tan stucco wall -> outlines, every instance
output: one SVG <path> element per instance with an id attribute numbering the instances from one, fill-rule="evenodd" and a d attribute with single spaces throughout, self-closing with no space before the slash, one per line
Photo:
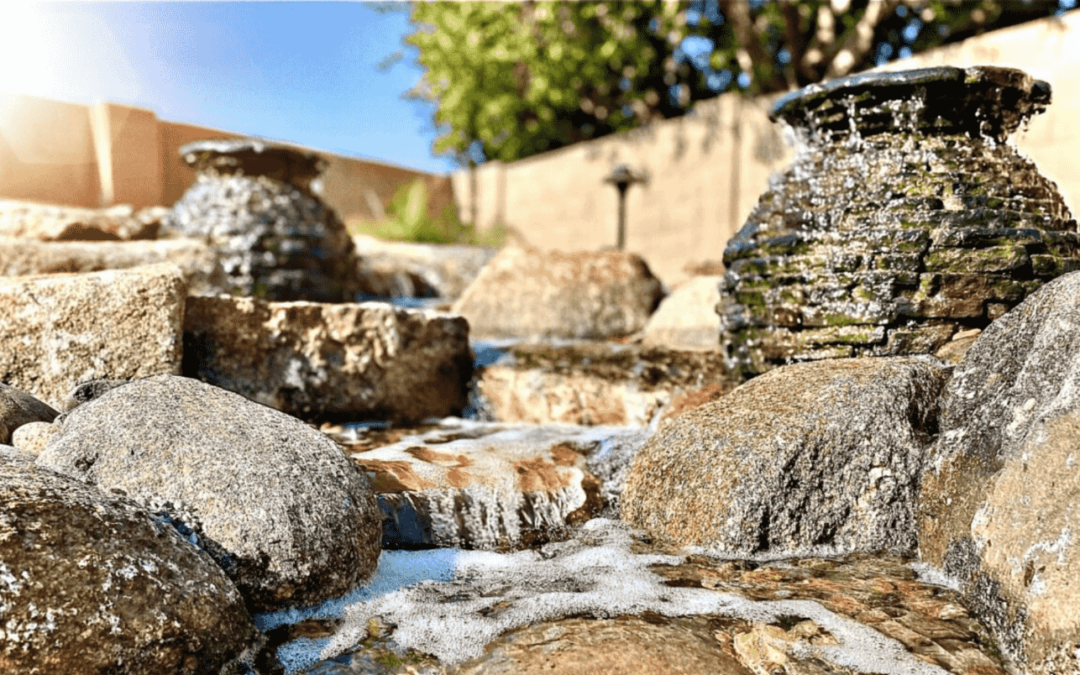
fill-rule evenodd
<path id="1" fill-rule="evenodd" d="M 699 103 L 694 114 L 655 124 L 648 128 L 582 143 L 512 163 L 489 163 L 476 168 L 476 199 L 477 229 L 485 230 L 500 220 L 529 245 L 575 251 L 615 246 L 618 226 L 618 191 L 604 180 L 618 164 L 627 164 L 635 173 L 647 175 L 647 183 L 632 185 L 627 192 L 626 219 L 626 248 L 643 256 L 657 275 L 669 282 L 682 277 L 686 263 L 720 259 L 726 242 L 744 220 L 766 184 L 771 171 L 789 161 L 791 152 L 782 139 L 781 131 L 766 119 L 771 100 L 748 100 L 732 93 Z M 474 209 L 468 171 L 457 171 L 452 178 L 461 218 L 468 220 Z"/>
<path id="2" fill-rule="evenodd" d="M 163 122 L 159 123 L 162 165 L 162 205 L 173 205 L 195 181 L 196 172 L 185 164 L 180 157 L 179 148 L 186 143 L 201 140 L 215 140 L 235 137 L 237 134 L 226 131 L 176 122 Z"/>
<path id="3" fill-rule="evenodd" d="M 475 197 L 466 170 L 453 173 L 452 180 L 461 216 L 468 221 L 475 207 L 477 228 L 485 230 L 500 220 L 527 242 L 537 246 L 570 250 L 595 249 L 616 244 L 617 191 L 602 180 L 620 162 L 651 176 L 648 185 L 631 187 L 627 196 L 627 249 L 643 256 L 657 275 L 670 284 L 683 280 L 686 264 L 720 260 L 726 241 L 737 231 L 768 183 L 769 175 L 789 164 L 793 152 L 782 140 L 782 129 L 768 121 L 769 100 L 744 101 L 732 93 L 698 104 L 695 115 L 660 122 L 647 129 L 602 138 L 511 163 L 490 163 L 477 168 Z M 1053 104 L 1013 141 L 1034 159 L 1044 173 L 1057 182 L 1071 207 L 1080 207 L 1080 173 L 1070 166 L 1080 146 L 1080 10 L 1060 18 L 1041 20 L 995 32 L 890 65 L 894 70 L 944 64 L 955 65 L 997 64 L 1017 66 L 1053 84 Z"/>
<path id="4" fill-rule="evenodd" d="M 93 131 L 101 188 L 101 201 L 106 204 L 124 203 L 139 208 L 161 204 L 163 171 L 158 117 L 152 111 L 112 103 L 102 102 L 88 108 Z"/>
<path id="5" fill-rule="evenodd" d="M 58 204 L 97 207 L 100 203 L 99 177 L 90 121 L 85 107 L 32 96 L 0 92 L 0 197 L 49 202 Z"/>
<path id="6" fill-rule="evenodd" d="M 192 141 L 238 137 L 246 134 L 182 123 L 159 120 L 153 111 L 107 102 L 86 106 L 25 95 L 0 93 L 0 198 L 89 207 L 128 203 L 136 207 L 174 204 L 195 180 L 195 172 L 180 159 L 179 147 Z M 328 161 L 323 177 L 321 197 L 344 218 L 376 218 L 400 187 L 418 178 L 427 183 L 431 196 L 429 210 L 434 216 L 454 200 L 449 177 L 315 150 Z"/>

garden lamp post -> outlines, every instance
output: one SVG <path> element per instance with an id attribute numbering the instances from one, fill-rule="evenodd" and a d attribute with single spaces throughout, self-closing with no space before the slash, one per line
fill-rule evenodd
<path id="1" fill-rule="evenodd" d="M 616 166 L 610 175 L 604 179 L 604 182 L 614 184 L 619 191 L 618 214 L 617 249 L 624 250 L 626 237 L 626 208 L 625 204 L 627 191 L 630 185 L 637 183 L 647 183 L 647 177 L 633 172 L 626 163 Z"/>

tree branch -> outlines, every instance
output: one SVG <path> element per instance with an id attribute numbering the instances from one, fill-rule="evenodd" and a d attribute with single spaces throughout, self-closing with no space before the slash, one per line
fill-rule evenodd
<path id="1" fill-rule="evenodd" d="M 840 77 L 849 74 L 862 62 L 873 47 L 875 30 L 879 24 L 893 14 L 900 0 L 871 0 L 863 14 L 853 27 L 846 32 L 836 53 L 831 57 L 825 74 L 826 78 Z"/>
<path id="2" fill-rule="evenodd" d="M 758 82 L 759 88 L 766 90 L 777 90 L 782 88 L 784 83 L 777 73 L 772 58 L 765 49 L 751 19 L 748 0 L 719 0 L 721 10 L 731 24 L 739 45 L 736 51 L 736 58 L 742 71 L 752 76 L 760 74 L 765 81 Z"/>

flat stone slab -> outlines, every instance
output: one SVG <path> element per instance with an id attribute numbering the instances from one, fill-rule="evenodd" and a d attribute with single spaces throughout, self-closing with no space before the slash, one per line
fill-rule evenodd
<path id="1" fill-rule="evenodd" d="M 97 378 L 130 379 L 165 373 L 180 374 L 182 352 L 182 323 L 187 290 L 180 269 L 170 263 L 92 273 L 0 278 L 0 345 L 0 379 L 57 408 L 75 384 Z"/>
<path id="2" fill-rule="evenodd" d="M 333 603 L 301 613 L 257 616 L 259 628 L 290 642 L 279 652 L 290 667 L 328 675 L 369 672 L 459 675 L 486 673 L 621 673 L 632 672 L 819 675 L 824 672 L 926 675 L 1004 675 L 1009 671 L 986 631 L 960 604 L 959 596 L 935 570 L 901 557 L 804 558 L 783 560 L 720 560 L 682 549 L 656 547 L 616 522 L 596 518 L 575 530 L 573 539 L 511 554 L 459 551 L 387 551 L 371 585 Z"/>
<path id="3" fill-rule="evenodd" d="M 478 372 L 475 387 L 478 415 L 498 421 L 513 422 L 643 426 L 714 399 L 734 388 L 719 352 L 691 351 L 606 342 L 575 342 L 555 345 L 541 344 L 520 344 L 501 347 L 502 356 Z"/>
<path id="4" fill-rule="evenodd" d="M 199 295 L 215 295 L 227 286 L 217 253 L 202 240 L 184 238 L 143 241 L 44 241 L 0 237 L 0 276 L 21 276 L 64 273 L 86 273 L 164 263 L 175 263 L 181 270 L 189 293 Z"/>
<path id="5" fill-rule="evenodd" d="M 472 366 L 467 323 L 461 317 L 430 310 L 408 310 L 385 303 L 358 303 L 269 302 L 253 298 L 217 297 L 189 297 L 184 318 L 184 373 L 306 420 L 420 420 L 457 414 L 465 407 Z"/>
<path id="6" fill-rule="evenodd" d="M 514 425 L 447 420 L 435 427 L 380 435 L 384 440 L 348 442 L 340 437 L 353 460 L 367 472 L 383 513 L 383 549 L 437 546 L 493 550 L 516 549 L 566 535 L 567 528 L 600 513 L 605 506 L 614 508 L 631 454 L 644 443 L 650 432 L 634 428 Z"/>
<path id="7" fill-rule="evenodd" d="M 146 207 L 137 211 L 130 205 L 119 205 L 98 209 L 48 204 L 17 200 L 0 199 L 0 236 L 26 238 L 44 241 L 108 241 L 142 239 L 155 239 L 160 228 L 160 221 L 168 209 L 161 206 Z"/>

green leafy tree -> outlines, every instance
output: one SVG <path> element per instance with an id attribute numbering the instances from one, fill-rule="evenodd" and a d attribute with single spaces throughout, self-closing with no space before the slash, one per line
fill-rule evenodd
<path id="1" fill-rule="evenodd" d="M 441 133 L 433 149 L 470 167 L 489 158 L 508 161 L 686 113 L 696 101 L 733 90 L 752 95 L 771 93 L 862 70 L 911 53 L 1070 8 L 1075 0 L 702 0 L 679 2 L 645 0 L 629 2 L 415 2 L 410 9 L 415 30 L 405 41 L 419 51 L 418 62 L 426 72 L 408 96 L 435 104 L 434 120 Z"/>

